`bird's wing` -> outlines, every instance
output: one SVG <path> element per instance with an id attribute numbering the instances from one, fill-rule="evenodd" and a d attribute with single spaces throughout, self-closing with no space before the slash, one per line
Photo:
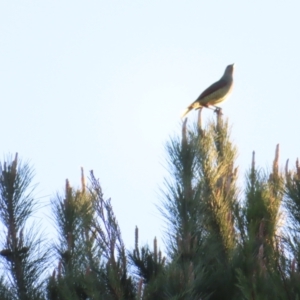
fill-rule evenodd
<path id="1" fill-rule="evenodd" d="M 229 83 L 226 80 L 222 79 L 220 79 L 220 80 L 214 83 L 201 93 L 200 95 L 195 102 L 196 102 L 215 92 L 226 86 Z"/>

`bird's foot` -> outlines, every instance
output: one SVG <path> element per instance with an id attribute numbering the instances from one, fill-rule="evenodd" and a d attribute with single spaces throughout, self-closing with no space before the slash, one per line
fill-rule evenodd
<path id="1" fill-rule="evenodd" d="M 222 110 L 222 108 L 215 106 L 214 105 L 215 109 L 214 112 L 219 115 L 223 115 Z"/>

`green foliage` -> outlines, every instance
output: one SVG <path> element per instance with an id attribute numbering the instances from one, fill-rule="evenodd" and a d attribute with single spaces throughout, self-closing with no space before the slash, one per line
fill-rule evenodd
<path id="1" fill-rule="evenodd" d="M 17 157 L 2 164 L 0 178 L 0 217 L 4 230 L 0 253 L 2 266 L 5 271 L 0 279 L 0 299 L 97 300 L 137 300 L 256 299 L 300 299 L 300 166 L 297 160 L 295 170 L 288 170 L 288 163 L 283 174 L 279 168 L 279 146 L 277 145 L 271 171 L 267 172 L 257 168 L 254 151 L 243 193 L 237 185 L 238 171 L 236 164 L 237 150 L 231 141 L 228 123 L 218 110 L 216 120 L 209 121 L 203 129 L 200 112 L 197 126 L 188 126 L 187 119 L 183 122 L 181 137 L 173 137 L 166 146 L 170 174 L 164 183 L 162 203 L 158 208 L 166 221 L 166 257 L 159 249 L 155 237 L 152 250 L 148 245 L 140 246 L 138 228 L 135 232 L 135 245 L 132 251 L 126 250 L 121 233 L 110 199 L 105 199 L 99 182 L 91 171 L 88 185 L 82 172 L 82 189 L 73 189 L 67 179 L 64 193 L 53 198 L 51 204 L 58 238 L 50 245 L 42 238 L 37 226 L 29 226 L 28 221 L 37 208 L 32 189 L 32 169 L 26 164 L 19 162 Z M 52 275 L 44 275 L 49 269 L 50 262 Z"/>
<path id="2" fill-rule="evenodd" d="M 33 226 L 30 228 L 27 223 L 33 212 L 36 207 L 36 203 L 32 196 L 33 189 L 30 187 L 33 175 L 31 168 L 28 165 L 18 161 L 18 156 L 16 153 L 15 160 L 10 159 L 1 166 L 0 181 L 0 219 L 4 227 L 5 237 L 2 241 L 2 249 L 0 253 L 3 265 L 6 271 L 5 277 L 2 277 L 0 294 L 1 292 L 4 298 L 25 300 L 30 299 L 42 299 L 42 277 L 48 266 L 47 252 L 41 248 L 44 240 L 37 236 L 37 231 Z"/>
<path id="3" fill-rule="evenodd" d="M 82 173 L 82 189 L 75 191 L 71 188 L 68 181 L 66 183 L 66 189 L 64 198 L 58 197 L 52 201 L 59 235 L 59 243 L 56 247 L 56 255 L 58 259 L 58 266 L 51 278 L 49 278 L 47 291 L 48 299 L 134 299 L 135 288 L 130 277 L 127 274 L 127 259 L 125 254 L 125 250 L 118 225 L 109 200 L 104 200 L 101 187 L 91 171 L 91 186 L 87 190 Z"/>

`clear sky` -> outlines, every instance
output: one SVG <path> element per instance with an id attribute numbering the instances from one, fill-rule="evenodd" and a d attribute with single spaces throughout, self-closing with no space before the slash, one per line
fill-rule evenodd
<path id="1" fill-rule="evenodd" d="M 91 168 L 100 180 L 105 196 L 110 197 L 127 247 L 132 248 L 134 244 L 134 227 L 139 226 L 141 243 L 151 243 L 155 235 L 161 241 L 164 223 L 155 205 L 160 202 L 159 191 L 166 173 L 164 168 L 166 155 L 164 146 L 170 135 L 180 132 L 180 113 L 209 85 L 220 78 L 228 64 L 235 63 L 235 85 L 231 98 L 221 106 L 232 127 L 232 137 L 238 147 L 241 176 L 250 164 L 252 150 L 256 150 L 256 161 L 260 166 L 270 168 L 277 143 L 281 145 L 281 166 L 289 157 L 292 165 L 300 154 L 299 121 L 300 101 L 299 88 L 300 70 L 299 1 L 162 1 L 76 1 L 34 0 L 10 1 L 0 0 L 0 88 L 1 116 L 0 121 L 1 155 L 18 152 L 22 159 L 30 161 L 36 172 L 35 182 L 39 183 L 36 194 L 45 205 L 58 192 L 62 192 L 67 177 L 75 188 L 80 185 L 80 166 L 84 167 L 86 175 Z M 50 208 L 48 206 L 35 216 L 46 225 Z M 208 119 L 214 116 L 212 111 L 206 110 L 203 116 Z M 193 112 L 188 117 L 192 120 L 197 114 Z"/>

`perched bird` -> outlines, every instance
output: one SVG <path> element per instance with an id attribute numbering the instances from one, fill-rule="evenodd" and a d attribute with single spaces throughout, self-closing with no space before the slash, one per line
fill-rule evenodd
<path id="1" fill-rule="evenodd" d="M 182 114 L 182 118 L 188 114 L 192 109 L 198 109 L 204 107 L 214 106 L 218 109 L 220 109 L 214 105 L 221 103 L 229 96 L 233 86 L 233 76 L 234 64 L 232 64 L 227 66 L 223 75 L 220 80 L 214 83 L 201 93 L 199 97 L 190 105 L 186 109 Z"/>

